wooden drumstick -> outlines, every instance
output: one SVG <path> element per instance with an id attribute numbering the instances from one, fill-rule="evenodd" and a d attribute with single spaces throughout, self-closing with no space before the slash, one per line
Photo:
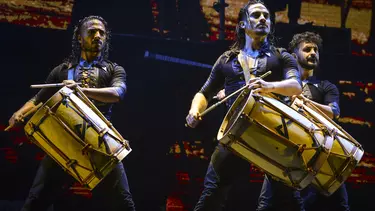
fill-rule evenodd
<path id="1" fill-rule="evenodd" d="M 30 88 L 57 88 L 65 86 L 65 84 L 63 83 L 56 83 L 52 84 L 39 84 L 31 85 Z M 81 85 L 81 83 L 76 83 L 77 85 Z"/>
<path id="2" fill-rule="evenodd" d="M 41 101 L 37 106 L 34 107 L 30 110 L 24 114 L 24 117 L 26 117 L 33 113 L 37 110 L 42 106 L 42 105 Z M 9 131 L 12 127 L 13 126 L 8 126 L 8 127 L 3 130 L 5 131 Z M 20 121 L 23 122 L 24 122 L 24 118 Z"/>
<path id="3" fill-rule="evenodd" d="M 199 115 L 199 116 L 200 121 L 202 117 L 220 105 L 225 102 L 230 98 L 235 95 L 247 88 L 248 88 L 248 85 L 246 85 L 244 86 L 227 96 L 220 101 L 214 104 L 208 108 Z M 272 73 L 272 71 L 269 71 L 258 77 L 262 79 L 266 77 Z M 185 124 L 186 127 L 189 127 L 187 126 L 189 125 Z"/>

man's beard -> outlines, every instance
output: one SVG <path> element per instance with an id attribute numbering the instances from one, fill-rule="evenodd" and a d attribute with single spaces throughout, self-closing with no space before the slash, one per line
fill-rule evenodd
<path id="1" fill-rule="evenodd" d="M 93 45 L 95 44 L 87 45 L 89 44 L 84 44 L 82 50 L 86 52 L 97 53 L 99 53 L 103 51 L 104 47 L 104 43 L 100 43 L 102 44 Z"/>
<path id="2" fill-rule="evenodd" d="M 305 59 L 301 60 L 303 59 L 299 59 L 298 63 L 299 63 L 302 68 L 310 70 L 315 69 L 319 64 L 319 60 L 316 56 L 312 55 L 311 55 L 307 57 L 305 57 L 307 58 L 301 57 Z M 311 62 L 310 64 L 308 63 Z"/>
<path id="3" fill-rule="evenodd" d="M 269 33 L 265 30 L 261 30 L 263 31 L 256 31 L 256 33 L 255 31 L 256 35 L 261 36 L 267 36 L 268 34 Z"/>
<path id="4" fill-rule="evenodd" d="M 82 50 L 86 52 L 97 53 L 99 53 L 103 50 L 100 48 L 96 48 L 89 46 L 91 47 L 84 46 L 84 48 Z"/>
<path id="5" fill-rule="evenodd" d="M 317 62 L 314 64 L 309 64 L 308 61 L 299 61 L 299 65 L 304 69 L 305 69 L 309 70 L 314 69 L 318 66 L 318 62 Z"/>

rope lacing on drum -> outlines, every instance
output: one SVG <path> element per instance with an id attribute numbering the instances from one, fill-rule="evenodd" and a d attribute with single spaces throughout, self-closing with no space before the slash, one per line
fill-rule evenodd
<path id="1" fill-rule="evenodd" d="M 88 155 L 88 149 L 89 151 L 92 147 L 92 145 L 90 144 L 86 144 L 82 149 L 81 153 L 83 154 L 81 155 Z"/>
<path id="2" fill-rule="evenodd" d="M 298 150 L 297 150 L 299 154 L 302 154 L 306 148 L 306 144 L 303 144 L 298 146 Z"/>
<path id="3" fill-rule="evenodd" d="M 332 137 L 336 137 L 338 133 L 338 130 L 336 128 L 332 128 L 329 132 L 329 133 Z"/>
<path id="4" fill-rule="evenodd" d="M 72 168 L 70 167 L 74 165 L 77 164 L 77 160 L 71 159 L 70 160 L 69 159 L 67 163 L 66 161 L 66 166 L 70 168 Z"/>

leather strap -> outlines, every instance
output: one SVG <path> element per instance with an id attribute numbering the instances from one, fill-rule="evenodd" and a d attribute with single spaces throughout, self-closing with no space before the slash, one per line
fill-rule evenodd
<path id="1" fill-rule="evenodd" d="M 243 72 L 246 84 L 249 84 L 250 79 L 255 78 L 255 76 L 253 73 L 257 70 L 258 66 L 258 58 L 253 58 L 248 56 L 241 50 L 239 54 L 238 55 L 238 60 L 243 70 Z"/>

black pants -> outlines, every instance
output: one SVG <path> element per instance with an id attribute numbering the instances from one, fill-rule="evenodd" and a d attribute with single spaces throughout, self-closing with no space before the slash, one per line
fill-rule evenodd
<path id="1" fill-rule="evenodd" d="M 257 211 L 283 210 L 294 211 L 304 211 L 304 203 L 299 191 L 293 189 L 280 182 L 273 180 L 270 176 L 265 175 L 265 176 L 258 203 Z"/>
<path id="2" fill-rule="evenodd" d="M 309 188 L 306 197 L 304 197 L 305 203 L 306 211 L 313 211 L 317 210 L 321 211 L 325 210 L 344 211 L 350 211 L 350 209 L 348 201 L 348 196 L 345 184 L 342 184 L 331 196 L 327 197 L 319 193 L 318 192 L 317 190 L 313 188 Z"/>
<path id="3" fill-rule="evenodd" d="M 227 194 L 234 184 L 236 180 L 240 177 L 249 177 L 250 164 L 243 159 L 235 155 L 220 145 L 218 145 L 212 155 L 210 163 L 208 167 L 204 181 L 204 188 L 198 201 L 193 211 L 219 211 L 223 210 L 227 198 Z M 248 210 L 252 210 L 252 207 L 249 207 Z"/>
<path id="4" fill-rule="evenodd" d="M 64 172 L 62 168 L 53 160 L 47 155 L 41 162 L 31 188 L 29 194 L 21 211 L 46 211 L 53 203 L 54 211 L 61 210 L 67 211 L 68 209 L 77 210 L 69 207 L 70 201 L 65 199 L 67 194 L 66 187 L 64 191 L 64 184 L 72 183 L 74 180 L 68 173 Z M 135 209 L 134 203 L 130 192 L 126 174 L 122 163 L 119 163 L 94 189 L 92 193 L 92 197 L 86 205 L 90 205 L 82 210 L 88 210 L 129 211 L 134 211 Z"/>

